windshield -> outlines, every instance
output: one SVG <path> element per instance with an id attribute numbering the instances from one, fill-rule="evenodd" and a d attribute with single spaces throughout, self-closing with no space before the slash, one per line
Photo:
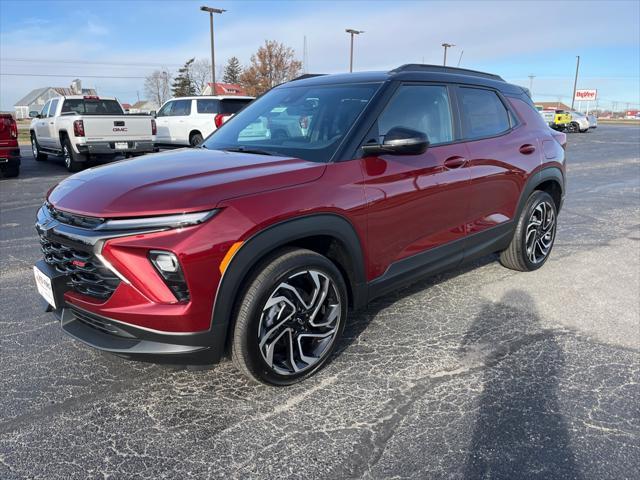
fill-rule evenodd
<path id="1" fill-rule="evenodd" d="M 248 106 L 211 135 L 203 144 L 203 148 L 239 151 L 251 151 L 255 153 L 289 156 L 317 162 L 326 162 L 332 157 L 344 137 L 381 84 L 351 84 L 347 85 L 305 86 L 274 89 Z"/>
<path id="2" fill-rule="evenodd" d="M 61 113 L 65 113 L 74 112 L 81 115 L 122 115 L 124 114 L 118 102 L 114 100 L 92 99 L 68 99 L 64 101 Z"/>

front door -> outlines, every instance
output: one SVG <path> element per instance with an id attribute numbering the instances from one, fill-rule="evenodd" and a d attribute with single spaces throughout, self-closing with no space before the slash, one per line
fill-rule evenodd
<path id="1" fill-rule="evenodd" d="M 425 256 L 418 257 L 414 256 L 461 239 L 465 236 L 465 225 L 469 209 L 467 190 L 470 178 L 466 165 L 467 151 L 463 143 L 454 144 L 455 136 L 454 120 L 448 87 L 443 85 L 406 84 L 399 87 L 365 140 L 380 143 L 393 127 L 402 127 L 423 132 L 429 137 L 430 145 L 426 152 L 418 155 L 388 155 L 368 156 L 361 160 L 365 178 L 365 190 L 368 206 L 368 253 L 375 277 L 383 274 L 393 264 L 419 268 L 425 260 Z M 458 252 L 453 245 L 451 255 L 462 260 L 462 242 L 457 242 L 461 245 Z"/>

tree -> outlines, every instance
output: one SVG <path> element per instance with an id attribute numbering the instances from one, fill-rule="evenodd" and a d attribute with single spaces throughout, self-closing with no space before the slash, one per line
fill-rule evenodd
<path id="1" fill-rule="evenodd" d="M 191 76 L 191 68 L 196 58 L 190 58 L 185 64 L 185 65 L 178 70 L 178 74 L 175 78 L 172 87 L 173 97 L 180 97 L 196 95 L 196 89 Z"/>
<path id="2" fill-rule="evenodd" d="M 236 84 L 240 84 L 240 78 L 242 74 L 242 67 L 238 58 L 234 56 L 228 60 L 224 70 L 223 82 L 227 83 Z"/>
<path id="3" fill-rule="evenodd" d="M 172 77 L 170 72 L 157 70 L 145 78 L 144 89 L 146 95 L 149 100 L 153 102 L 159 107 L 170 98 L 170 85 Z"/>
<path id="4" fill-rule="evenodd" d="M 250 65 L 242 74 L 240 78 L 240 83 L 246 88 L 248 95 L 259 95 L 279 84 L 290 80 L 297 77 L 302 67 L 302 63 L 295 59 L 293 49 L 281 43 L 274 41 L 265 40 L 265 44 L 259 48 L 256 54 L 252 55 Z"/>
<path id="5" fill-rule="evenodd" d="M 191 79 L 197 94 L 202 94 L 204 89 L 208 86 L 208 84 L 211 80 L 211 65 L 209 60 L 205 59 L 199 59 L 193 63 L 190 69 Z"/>

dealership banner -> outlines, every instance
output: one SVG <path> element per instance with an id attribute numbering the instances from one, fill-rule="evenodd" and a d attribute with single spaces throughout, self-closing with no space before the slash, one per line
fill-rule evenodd
<path id="1" fill-rule="evenodd" d="M 595 101 L 597 97 L 597 90 L 595 89 L 579 89 L 581 90 L 576 90 L 575 96 L 575 100 L 578 101 Z"/>

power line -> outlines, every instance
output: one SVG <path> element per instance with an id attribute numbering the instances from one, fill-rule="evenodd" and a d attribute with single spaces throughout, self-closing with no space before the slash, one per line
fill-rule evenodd
<path id="1" fill-rule="evenodd" d="M 4 57 L 2 61 L 22 62 L 43 63 L 54 63 L 77 64 L 102 65 L 119 66 L 162 66 L 181 66 L 181 64 L 168 64 L 164 62 L 150 63 L 152 62 L 106 62 L 100 61 L 80 60 L 58 59 L 39 59 L 17 58 L 10 58 Z"/>
<path id="2" fill-rule="evenodd" d="M 0 75 L 5 76 L 14 76 L 37 77 L 48 77 L 71 78 L 81 77 L 84 78 L 93 78 L 116 79 L 144 79 L 147 77 L 141 76 L 120 76 L 98 75 L 88 75 L 66 74 L 45 74 L 23 73 L 9 73 L 1 72 Z"/>

